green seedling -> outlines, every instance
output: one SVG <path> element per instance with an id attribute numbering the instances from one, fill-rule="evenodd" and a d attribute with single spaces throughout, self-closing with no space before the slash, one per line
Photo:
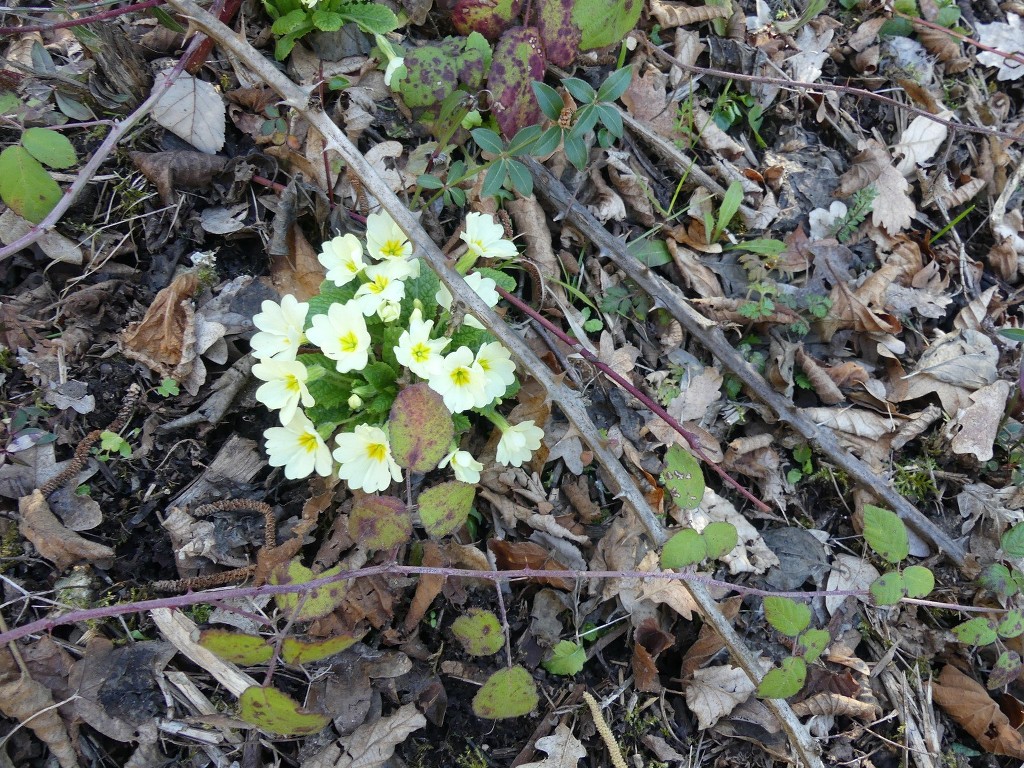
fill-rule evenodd
<path id="1" fill-rule="evenodd" d="M 160 396 L 167 397 L 177 396 L 180 391 L 178 383 L 174 379 L 168 378 L 164 378 L 156 391 Z"/>
<path id="2" fill-rule="evenodd" d="M 116 433 L 108 431 L 101 432 L 99 451 L 96 457 L 101 461 L 107 461 L 112 455 L 117 454 L 124 458 L 130 458 L 132 454 L 132 449 L 129 443 L 122 437 Z"/>
<path id="3" fill-rule="evenodd" d="M 816 661 L 832 639 L 826 630 L 809 628 L 811 617 L 810 607 L 785 597 L 773 597 L 764 598 L 765 616 L 770 625 L 782 634 L 794 639 L 794 656 L 783 660 L 779 667 L 768 672 L 758 687 L 758 695 L 764 698 L 786 698 L 795 694 L 802 688 L 807 676 L 807 664 Z"/>
<path id="4" fill-rule="evenodd" d="M 723 235 L 741 206 L 744 194 L 742 184 L 737 181 L 731 182 L 724 195 L 716 218 L 712 218 L 710 212 L 705 214 L 704 222 L 705 230 L 708 235 L 708 244 L 717 242 Z"/>
<path id="5" fill-rule="evenodd" d="M 797 466 L 789 470 L 786 477 L 789 483 L 794 485 L 807 476 L 813 474 L 813 453 L 809 445 L 803 444 L 793 449 L 792 455 L 793 459 Z"/>
<path id="6" fill-rule="evenodd" d="M 731 552 L 738 545 L 738 534 L 734 525 L 724 522 L 711 522 L 701 532 L 691 529 L 682 530 L 669 539 L 664 545 L 661 560 L 662 568 L 669 569 L 686 567 L 698 564 L 709 559 L 717 559 Z"/>
<path id="7" fill-rule="evenodd" d="M 852 194 L 846 215 L 835 221 L 830 229 L 831 234 L 842 243 L 849 241 L 856 232 L 858 228 L 872 210 L 873 203 L 879 192 L 874 185 L 870 185 Z"/>
<path id="8" fill-rule="evenodd" d="M 550 656 L 542 664 L 545 670 L 552 674 L 562 676 L 572 676 L 582 671 L 586 661 L 586 650 L 580 645 L 571 641 L 563 640 L 556 644 L 552 650 Z"/>
<path id="9" fill-rule="evenodd" d="M 514 666 L 510 668 L 500 670 L 491 675 L 474 697 L 472 703 L 473 711 L 478 717 L 495 720 L 522 716 L 534 711 L 539 701 L 536 685 L 529 672 L 521 666 Z"/>
<path id="10" fill-rule="evenodd" d="M 310 6 L 300 0 L 263 0 L 263 6 L 273 21 L 271 30 L 278 38 L 275 48 L 275 56 L 280 62 L 289 55 L 299 39 L 315 31 L 331 32 L 338 31 L 346 23 L 356 23 L 361 30 L 370 34 L 386 34 L 398 27 L 398 19 L 391 10 L 382 4 L 357 0 L 319 0 Z"/>
<path id="11" fill-rule="evenodd" d="M 865 541 L 872 550 L 890 564 L 897 565 L 909 556 L 909 537 L 905 524 L 894 512 L 866 503 L 863 508 Z M 925 598 L 934 588 L 934 576 L 928 568 L 921 566 L 910 566 L 901 571 L 892 571 L 881 575 L 868 588 L 877 605 L 893 605 L 905 598 Z"/>

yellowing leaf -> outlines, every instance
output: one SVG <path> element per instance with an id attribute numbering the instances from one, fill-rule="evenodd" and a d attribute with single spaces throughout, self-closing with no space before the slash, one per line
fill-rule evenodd
<path id="1" fill-rule="evenodd" d="M 300 621 L 308 621 L 322 617 L 330 613 L 341 604 L 347 591 L 347 584 L 340 581 L 303 592 L 283 593 L 274 596 L 278 608 L 286 615 Z M 271 584 L 303 584 L 340 573 L 341 565 L 316 575 L 296 558 L 285 566 L 280 566 L 273 571 L 269 580 Z"/>
<path id="2" fill-rule="evenodd" d="M 285 638 L 282 644 L 281 653 L 282 657 L 286 663 L 299 665 L 310 663 L 324 659 L 342 652 L 356 643 L 362 635 L 342 635 L 321 640 L 305 640 L 289 637 Z"/>
<path id="3" fill-rule="evenodd" d="M 319 732 L 330 722 L 330 718 L 325 715 L 307 712 L 298 703 L 277 689 L 254 686 L 245 690 L 239 699 L 240 715 L 243 719 L 269 733 L 283 735 L 307 735 Z"/>
<path id="4" fill-rule="evenodd" d="M 208 629 L 200 632 L 199 644 L 226 661 L 237 664 L 251 666 L 264 663 L 273 655 L 273 649 L 263 637 L 220 629 Z"/>
<path id="5" fill-rule="evenodd" d="M 474 713 L 479 717 L 489 719 L 502 719 L 526 715 L 535 709 L 539 700 L 535 683 L 527 670 L 520 665 L 495 672 L 485 683 L 475 696 L 472 703 Z"/>

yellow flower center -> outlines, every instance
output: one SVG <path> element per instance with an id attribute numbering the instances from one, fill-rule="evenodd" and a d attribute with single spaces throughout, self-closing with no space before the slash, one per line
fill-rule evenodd
<path id="1" fill-rule="evenodd" d="M 461 387 L 466 386 L 470 383 L 471 377 L 470 371 L 464 367 L 458 367 L 451 371 L 451 381 L 457 386 Z"/>
<path id="2" fill-rule="evenodd" d="M 342 351 L 348 353 L 354 352 L 358 349 L 359 343 L 355 333 L 350 331 L 349 333 L 339 338 L 339 345 Z"/>
<path id="3" fill-rule="evenodd" d="M 318 446 L 317 436 L 314 433 L 306 432 L 298 437 L 298 445 L 309 454 L 317 450 Z"/>
<path id="4" fill-rule="evenodd" d="M 412 358 L 417 362 L 422 363 L 426 362 L 430 358 L 432 350 L 428 345 L 420 343 L 416 345 L 412 348 L 410 353 Z"/>
<path id="5" fill-rule="evenodd" d="M 384 245 L 381 250 L 382 255 L 386 257 L 398 257 L 402 255 L 404 242 L 400 240 L 389 240 Z"/>
<path id="6" fill-rule="evenodd" d="M 301 385 L 297 377 L 293 373 L 285 376 L 284 380 L 285 388 L 291 392 L 300 392 L 301 388 Z"/>
<path id="7" fill-rule="evenodd" d="M 379 463 L 383 463 L 385 461 L 387 452 L 387 447 L 385 444 L 377 443 L 371 443 L 366 446 L 367 457 Z"/>
<path id="8" fill-rule="evenodd" d="M 383 293 L 389 284 L 389 280 L 386 276 L 378 275 L 373 282 L 368 284 L 370 292 L 378 294 Z"/>

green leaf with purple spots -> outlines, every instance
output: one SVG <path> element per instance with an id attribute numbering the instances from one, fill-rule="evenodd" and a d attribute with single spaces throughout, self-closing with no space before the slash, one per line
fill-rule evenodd
<path id="1" fill-rule="evenodd" d="M 418 497 L 419 513 L 422 524 L 428 535 L 436 538 L 451 534 L 464 524 L 470 513 L 475 495 L 475 486 L 457 481 L 446 481 L 438 484 L 422 492 Z"/>
<path id="2" fill-rule="evenodd" d="M 575 0 L 547 0 L 537 5 L 537 26 L 547 60 L 556 66 L 568 68 L 576 58 L 580 50 L 581 31 L 571 17 Z"/>
<path id="3" fill-rule="evenodd" d="M 495 48 L 487 84 L 492 94 L 491 109 L 505 138 L 512 137 L 525 126 L 540 123 L 541 111 L 532 88 L 532 81 L 543 79 L 546 63 L 541 47 L 538 30 L 533 27 L 514 27 L 504 33 Z"/>
<path id="4" fill-rule="evenodd" d="M 335 610 L 344 600 L 347 590 L 347 583 L 342 580 L 307 590 L 273 595 L 279 610 L 288 617 L 300 621 L 310 621 L 327 615 Z M 275 585 L 291 584 L 299 585 L 338 574 L 342 570 L 340 565 L 320 573 L 314 573 L 297 558 L 274 569 L 268 583 Z"/>
<path id="5" fill-rule="evenodd" d="M 388 424 L 392 454 L 395 460 L 401 467 L 424 473 L 434 469 L 447 453 L 453 440 L 454 428 L 451 415 L 444 404 L 443 398 L 425 383 L 417 383 L 398 392 L 391 409 Z"/>
<path id="6" fill-rule="evenodd" d="M 479 33 L 492 40 L 498 38 L 502 33 L 513 25 L 523 5 L 523 0 L 458 0 L 451 12 L 451 20 L 454 27 L 460 34 Z"/>
<path id="7" fill-rule="evenodd" d="M 352 538 L 370 550 L 386 550 L 404 543 L 410 539 L 412 534 L 411 520 L 404 501 L 395 497 L 387 496 L 367 495 L 356 500 L 349 518 L 349 533 Z"/>
<path id="8" fill-rule="evenodd" d="M 291 637 L 284 638 L 281 649 L 281 655 L 286 663 L 298 665 L 313 663 L 340 653 L 355 644 L 364 634 L 347 634 L 316 640 L 307 640 Z"/>
<path id="9" fill-rule="evenodd" d="M 422 46 L 404 54 L 405 71 L 393 81 L 409 109 L 432 107 L 442 103 L 452 92 L 461 87 L 473 91 L 478 90 L 482 85 L 490 63 L 490 46 L 482 35 L 474 32 L 467 37 L 449 37 L 435 44 Z"/>
<path id="10" fill-rule="evenodd" d="M 252 666 L 264 663 L 270 659 L 273 654 L 273 647 L 263 637 L 221 629 L 205 629 L 200 634 L 198 644 L 228 662 L 245 666 Z"/>
<path id="11" fill-rule="evenodd" d="M 309 712 L 284 693 L 272 687 L 251 686 L 244 691 L 239 699 L 239 713 L 242 719 L 269 733 L 283 735 L 309 735 L 319 732 L 331 722 L 331 718 L 325 715 Z"/>
<path id="12" fill-rule="evenodd" d="M 452 632 L 468 654 L 474 656 L 485 656 L 492 655 L 501 650 L 505 643 L 505 639 L 500 622 L 493 612 L 478 608 L 470 608 L 467 614 L 456 619 L 452 626 Z"/>

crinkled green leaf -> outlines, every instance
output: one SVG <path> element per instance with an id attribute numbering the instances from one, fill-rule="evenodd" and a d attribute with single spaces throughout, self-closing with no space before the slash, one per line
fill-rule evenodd
<path id="1" fill-rule="evenodd" d="M 309 24 L 306 10 L 302 9 L 296 9 L 277 19 L 273 24 L 271 30 L 276 35 L 284 35 L 299 31 L 304 28 L 309 28 Z"/>
<path id="2" fill-rule="evenodd" d="M 452 625 L 452 632 L 468 654 L 475 656 L 486 656 L 495 654 L 504 647 L 505 639 L 501 625 L 496 615 L 490 611 L 477 608 L 472 608 L 464 615 L 456 619 Z"/>
<path id="3" fill-rule="evenodd" d="M 805 603 L 799 603 L 787 597 L 772 596 L 764 598 L 764 608 L 767 621 L 779 632 L 790 637 L 795 637 L 809 626 L 811 618 L 810 608 Z"/>
<path id="4" fill-rule="evenodd" d="M 396 462 L 402 467 L 421 473 L 425 473 L 437 468 L 439 462 L 447 455 L 454 436 L 454 429 L 451 414 L 444 405 L 443 398 L 425 383 L 421 382 L 405 388 L 398 393 L 391 408 L 388 424 L 392 454 Z"/>
<path id="5" fill-rule="evenodd" d="M 863 510 L 864 522 L 864 537 L 870 547 L 883 558 L 891 563 L 898 563 L 907 557 L 909 553 L 909 540 L 905 524 L 894 512 L 866 503 Z"/>
<path id="6" fill-rule="evenodd" d="M 763 679 L 757 689 L 758 696 L 765 698 L 787 698 L 796 694 L 803 686 L 806 679 L 807 671 L 806 663 L 802 658 L 792 657 L 783 660 L 779 667 L 768 672 Z"/>
<path id="7" fill-rule="evenodd" d="M 669 491 L 674 501 L 678 507 L 685 510 L 694 509 L 699 505 L 704 496 L 705 486 L 703 473 L 695 457 L 676 443 L 667 450 L 665 457 L 665 467 L 660 477 L 662 482 Z"/>
<path id="8" fill-rule="evenodd" d="M 495 720 L 522 716 L 534 711 L 539 701 L 536 685 L 529 672 L 520 665 L 500 670 L 491 675 L 474 697 L 472 704 L 473 711 L 478 717 Z"/>

